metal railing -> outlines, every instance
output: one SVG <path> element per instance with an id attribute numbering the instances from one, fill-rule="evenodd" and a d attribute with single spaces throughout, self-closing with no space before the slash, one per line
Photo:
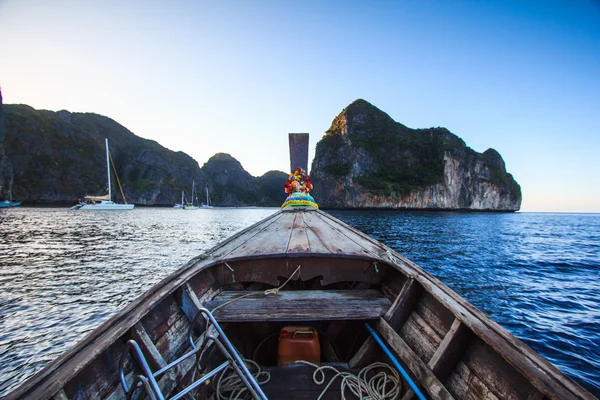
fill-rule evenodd
<path id="1" fill-rule="evenodd" d="M 126 344 L 125 350 L 120 362 L 119 369 L 121 384 L 128 400 L 138 388 L 144 388 L 152 400 L 166 400 L 158 384 L 158 379 L 169 370 L 175 367 L 187 359 L 196 355 L 199 362 L 203 352 L 212 342 L 227 360 L 214 369 L 204 374 L 185 388 L 172 396 L 169 400 L 178 400 L 192 391 L 229 366 L 231 366 L 255 399 L 260 400 L 268 400 L 258 383 L 250 372 L 235 348 L 231 343 L 210 311 L 201 307 L 191 322 L 189 337 L 192 349 L 188 352 L 155 372 L 152 371 L 138 343 L 134 340 L 129 340 Z M 127 384 L 125 374 L 125 362 L 130 352 L 143 373 L 134 376 L 131 387 Z M 202 315 L 208 322 L 205 331 L 205 337 L 200 346 L 196 344 L 193 338 L 194 327 Z M 217 332 L 217 336 L 207 333 L 212 325 Z"/>

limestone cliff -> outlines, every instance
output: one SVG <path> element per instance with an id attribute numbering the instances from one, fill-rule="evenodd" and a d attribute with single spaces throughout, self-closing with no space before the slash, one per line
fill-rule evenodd
<path id="1" fill-rule="evenodd" d="M 9 159 L 6 155 L 4 142 L 6 133 L 6 120 L 3 108 L 3 103 L 1 89 L 0 91 L 0 201 L 7 200 L 5 199 L 12 200 L 12 193 L 13 175 L 12 166 Z"/>
<path id="2" fill-rule="evenodd" d="M 464 141 L 444 128 L 411 129 L 393 120 L 388 115 L 364 100 L 357 100 L 344 109 L 333 121 L 331 127 L 318 144 L 312 166 L 311 175 L 314 186 L 313 194 L 322 208 L 376 208 L 505 211 L 518 211 L 521 204 L 521 189 L 511 174 L 507 173 L 503 159 L 497 151 L 490 149 L 481 154 L 467 147 Z"/>
<path id="3" fill-rule="evenodd" d="M 285 199 L 285 193 L 283 189 L 283 184 L 287 178 L 287 174 L 277 171 L 271 171 L 258 178 L 251 176 L 234 157 L 228 154 L 218 153 L 213 156 L 203 165 L 202 170 L 213 184 L 210 190 L 211 197 L 216 204 L 226 204 L 232 206 L 244 206 L 248 205 L 265 206 L 280 206 Z"/>
<path id="4" fill-rule="evenodd" d="M 220 206 L 279 206 L 285 198 L 282 184 L 288 176 L 282 172 L 276 173 L 280 188 L 273 187 L 273 173 L 268 173 L 261 177 L 251 177 L 232 156 L 216 155 L 200 169 L 199 163 L 183 152 L 175 152 L 165 148 L 154 141 L 141 138 L 110 118 L 92 113 L 72 113 L 64 110 L 57 112 L 34 109 L 26 105 L 5 105 L 0 111 L 0 200 L 8 197 L 11 188 L 13 199 L 30 204 L 58 204 L 73 203 L 86 194 L 106 194 L 106 165 L 104 138 L 108 138 L 111 154 L 128 203 L 145 205 L 170 205 L 180 202 L 182 189 L 190 201 L 192 181 L 196 181 L 196 187 L 203 193 L 205 187 L 209 188 L 213 204 Z M 122 201 L 120 192 L 114 183 L 113 194 L 116 201 Z M 199 194 L 198 198 L 204 201 L 204 196 Z"/>

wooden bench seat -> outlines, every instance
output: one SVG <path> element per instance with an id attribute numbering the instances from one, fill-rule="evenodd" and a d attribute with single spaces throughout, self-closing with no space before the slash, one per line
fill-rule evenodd
<path id="1" fill-rule="evenodd" d="M 378 319 L 391 307 L 391 302 L 376 290 L 334 290 L 330 291 L 318 290 L 281 291 L 277 294 L 265 295 L 263 291 L 224 291 L 204 305 L 211 310 L 233 299 L 252 293 L 252 296 L 243 298 L 217 310 L 214 315 L 219 322 L 274 321 L 304 321 L 327 320 L 361 320 Z"/>

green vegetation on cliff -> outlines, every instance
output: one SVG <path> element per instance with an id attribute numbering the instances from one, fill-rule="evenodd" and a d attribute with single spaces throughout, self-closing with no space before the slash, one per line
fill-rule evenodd
<path id="1" fill-rule="evenodd" d="M 3 109 L 6 122 L 4 142 L 0 143 L 12 165 L 12 170 L 1 172 L 10 174 L 13 198 L 30 203 L 71 203 L 87 194 L 106 194 L 106 165 L 104 139 L 108 138 L 112 157 L 128 202 L 151 205 L 158 204 L 166 205 L 180 202 L 182 190 L 189 197 L 193 180 L 201 192 L 198 198 L 204 201 L 203 190 L 208 187 L 214 204 L 222 206 L 280 206 L 285 197 L 283 185 L 288 175 L 281 172 L 270 172 L 261 177 L 251 177 L 233 157 L 218 153 L 201 168 L 196 161 L 183 152 L 170 151 L 154 141 L 140 138 L 110 118 L 90 113 L 55 112 L 35 109 L 25 105 L 4 105 Z M 121 201 L 120 191 L 112 190 L 116 201 Z"/>
<path id="2" fill-rule="evenodd" d="M 520 187 L 511 175 L 507 173 L 501 155 L 491 148 L 481 155 L 468 147 L 463 140 L 444 128 L 411 129 L 395 121 L 387 114 L 364 100 L 356 100 L 343 110 L 334 120 L 317 146 L 311 174 L 315 183 L 315 193 L 322 198 L 325 207 L 347 207 L 358 203 L 366 207 L 376 207 L 378 202 L 384 203 L 383 207 L 451 207 L 457 209 L 470 208 L 472 203 L 477 207 L 504 207 L 508 210 L 518 209 L 521 199 Z M 403 205 L 404 201 L 421 202 L 420 205 Z"/>
<path id="3" fill-rule="evenodd" d="M 414 191 L 443 181 L 444 165 L 444 152 L 467 148 L 463 141 L 443 128 L 435 128 L 416 130 L 410 129 L 394 121 L 387 115 L 363 100 L 356 100 L 333 121 L 332 125 L 318 146 L 325 158 L 335 159 L 335 153 L 345 144 L 342 137 L 345 133 L 354 150 L 363 149 L 374 159 L 378 161 L 378 171 L 370 174 L 354 177 L 355 181 L 376 195 L 388 195 L 392 193 L 399 195 L 407 195 Z M 351 162 L 330 163 L 324 167 L 325 172 L 338 176 L 346 176 L 351 170 Z"/>

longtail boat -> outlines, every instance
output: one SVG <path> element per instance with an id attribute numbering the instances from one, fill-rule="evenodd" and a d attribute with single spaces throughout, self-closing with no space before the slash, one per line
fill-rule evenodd
<path id="1" fill-rule="evenodd" d="M 184 265 L 97 328 L 84 339 L 8 395 L 7 399 L 116 399 L 129 398 L 176 399 L 182 398 L 331 399 L 350 398 L 373 399 L 591 399 L 596 398 L 433 276 L 397 252 L 318 209 L 306 189 L 311 186 L 306 172 L 308 139 L 301 135 L 291 135 L 292 156 L 299 154 L 300 161 L 292 161 L 291 168 L 298 167 L 286 183 L 290 196 L 281 210 L 242 231 Z"/>

